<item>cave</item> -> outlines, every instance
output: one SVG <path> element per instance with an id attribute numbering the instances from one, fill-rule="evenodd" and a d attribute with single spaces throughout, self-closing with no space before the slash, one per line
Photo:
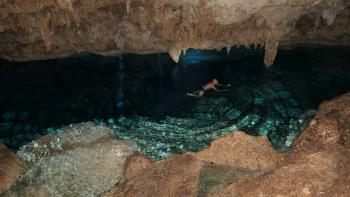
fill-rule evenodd
<path id="1" fill-rule="evenodd" d="M 7 197 L 32 196 L 103 196 L 108 197 L 143 196 L 345 196 L 350 187 L 350 3 L 346 0 L 329 1 L 321 0 L 291 1 L 191 0 L 172 1 L 168 0 L 85 0 L 31 0 L 25 1 L 3 0 L 0 5 L 0 194 Z"/>

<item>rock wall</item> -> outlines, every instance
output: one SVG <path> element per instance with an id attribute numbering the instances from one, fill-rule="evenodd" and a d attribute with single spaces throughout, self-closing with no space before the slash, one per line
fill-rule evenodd
<path id="1" fill-rule="evenodd" d="M 18 61 L 54 58 L 85 52 L 104 54 L 169 52 L 174 61 L 178 61 L 180 54 L 189 48 L 206 49 L 229 49 L 233 46 L 242 45 L 249 47 L 258 45 L 265 48 L 265 65 L 272 64 L 280 42 L 285 43 L 304 43 L 349 44 L 350 39 L 349 32 L 349 9 L 350 2 L 346 0 L 259 0 L 176 0 L 81 0 L 0 0 L 0 57 L 5 59 Z"/>

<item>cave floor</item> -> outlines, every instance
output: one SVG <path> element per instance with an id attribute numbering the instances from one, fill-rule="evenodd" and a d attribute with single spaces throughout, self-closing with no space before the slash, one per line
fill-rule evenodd
<path id="1" fill-rule="evenodd" d="M 191 151 L 198 151 L 209 145 L 211 141 L 223 134 L 237 130 L 242 130 L 252 135 L 263 135 L 268 137 L 276 149 L 285 151 L 289 149 L 294 139 L 306 126 L 321 102 L 333 98 L 350 90 L 350 47 L 332 47 L 330 48 L 299 48 L 291 50 L 280 50 L 273 66 L 267 70 L 262 66 L 262 50 L 233 49 L 229 55 L 223 52 L 189 50 L 181 59 L 179 64 L 173 63 L 168 54 L 140 55 L 128 54 L 123 56 L 122 60 L 118 57 L 106 57 L 90 54 L 61 59 L 18 63 L 0 61 L 0 141 L 16 151 L 20 146 L 49 133 L 54 132 L 60 127 L 73 123 L 92 121 L 98 124 L 106 124 L 114 129 L 117 138 L 133 140 L 138 143 L 143 153 L 156 160 L 163 159 L 175 154 Z M 231 84 L 227 92 L 208 92 L 201 98 L 186 97 L 187 92 L 195 91 L 215 77 L 223 84 Z"/>

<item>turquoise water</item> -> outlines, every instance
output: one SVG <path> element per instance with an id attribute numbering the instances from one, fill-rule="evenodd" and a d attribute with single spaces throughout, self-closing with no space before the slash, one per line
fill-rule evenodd
<path id="1" fill-rule="evenodd" d="M 2 92 L 0 96 L 0 143 L 4 143 L 13 149 L 68 124 L 89 121 L 93 121 L 97 124 L 103 122 L 114 128 L 116 138 L 136 141 L 143 152 L 153 159 L 157 160 L 188 151 L 198 151 L 208 146 L 212 140 L 223 134 L 238 130 L 243 130 L 250 134 L 267 136 L 275 148 L 281 151 L 289 150 L 293 141 L 307 125 L 321 102 L 339 95 L 350 90 L 350 48 L 300 48 L 292 50 L 280 50 L 274 66 L 267 71 L 262 64 L 262 50 L 235 49 L 228 55 L 224 52 L 190 50 L 186 55 L 182 56 L 179 64 L 174 64 L 167 54 L 141 55 L 128 54 L 121 57 L 106 57 L 94 55 L 86 55 L 56 60 L 19 63 L 0 61 L 0 85 Z M 196 90 L 215 77 L 223 84 L 231 84 L 227 92 L 208 92 L 201 98 L 187 97 L 186 93 Z"/>

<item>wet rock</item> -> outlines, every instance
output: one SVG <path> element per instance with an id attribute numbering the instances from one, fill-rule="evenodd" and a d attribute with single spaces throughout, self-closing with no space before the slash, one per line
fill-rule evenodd
<path id="1" fill-rule="evenodd" d="M 92 123 L 81 123 L 63 128 L 56 133 L 45 136 L 40 139 L 22 147 L 18 154 L 21 159 L 25 162 L 26 168 L 16 186 L 11 188 L 7 195 L 10 196 L 67 196 L 98 196 L 102 193 L 106 192 L 121 180 L 123 175 L 124 164 L 128 156 L 133 155 L 138 149 L 136 143 L 125 141 L 120 141 L 113 138 L 111 134 L 112 130 L 103 125 L 96 125 Z"/>
<path id="2" fill-rule="evenodd" d="M 21 162 L 17 156 L 13 153 L 4 145 L 0 144 L 0 194 L 7 190 L 14 183 L 17 178 L 21 168 Z"/>

